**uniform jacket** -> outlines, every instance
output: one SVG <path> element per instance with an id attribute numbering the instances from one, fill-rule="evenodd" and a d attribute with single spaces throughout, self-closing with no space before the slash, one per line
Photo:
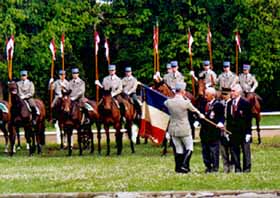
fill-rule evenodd
<path id="1" fill-rule="evenodd" d="M 130 95 L 132 93 L 136 93 L 137 85 L 138 85 L 137 83 L 137 79 L 133 76 L 129 76 L 131 77 L 125 77 L 122 79 L 123 91 L 125 93 L 128 95 Z"/>
<path id="2" fill-rule="evenodd" d="M 215 99 L 207 104 L 206 102 L 203 108 L 204 109 L 200 109 L 200 112 L 204 112 L 206 118 L 217 124 L 220 123 L 218 122 L 224 123 L 225 119 L 224 112 L 224 106 L 219 100 Z M 220 140 L 221 136 L 221 130 L 218 128 L 210 124 L 202 119 L 201 122 L 201 127 L 200 134 L 201 142 L 211 142 Z M 208 106 L 208 110 L 206 113 L 206 106 Z"/>
<path id="3" fill-rule="evenodd" d="M 208 87 L 212 85 L 211 75 L 213 78 L 213 83 L 215 83 L 217 79 L 217 76 L 215 72 L 210 69 L 207 71 L 205 71 L 205 70 L 199 73 L 199 78 L 204 78 L 204 80 L 207 88 Z"/>
<path id="4" fill-rule="evenodd" d="M 184 77 L 181 73 L 177 71 L 176 73 L 175 71 L 175 75 L 173 72 L 167 74 L 166 78 L 164 80 L 167 85 L 172 89 L 175 89 L 175 86 L 176 82 L 184 82 Z"/>
<path id="5" fill-rule="evenodd" d="M 230 136 L 232 143 L 238 144 L 246 140 L 245 139 L 246 134 L 251 134 L 251 126 L 252 118 L 251 107 L 250 103 L 245 100 L 245 99 L 241 97 L 238 102 L 237 105 L 237 110 L 235 114 L 233 111 L 233 107 L 232 102 L 233 104 L 233 99 L 229 101 L 227 107 L 226 111 L 226 115 L 227 129 L 232 133 Z"/>
<path id="6" fill-rule="evenodd" d="M 249 73 L 247 74 L 241 73 L 239 76 L 239 82 L 241 86 L 243 91 L 246 92 L 254 92 L 257 87 L 258 87 L 258 83 L 254 75 L 253 75 Z"/>
<path id="7" fill-rule="evenodd" d="M 112 75 L 107 75 L 109 76 L 106 76 L 103 80 L 102 84 L 105 90 L 110 90 L 111 88 L 111 93 L 114 97 L 115 96 L 121 93 L 123 88 L 122 84 L 122 80 L 116 75 L 110 76 Z"/>
<path id="8" fill-rule="evenodd" d="M 175 97 L 173 98 L 167 99 L 164 103 L 164 105 L 168 108 L 170 115 L 170 121 L 169 125 L 168 130 L 171 136 L 178 137 L 182 137 L 191 135 L 191 130 L 189 121 L 188 116 L 188 110 L 194 111 L 198 111 L 192 104 L 190 100 L 186 99 L 179 95 L 175 95 Z"/>
<path id="9" fill-rule="evenodd" d="M 215 83 L 219 85 L 219 90 L 221 90 L 223 88 L 231 88 L 231 86 L 235 84 L 238 80 L 238 78 L 233 72 L 229 71 L 228 73 L 223 72 L 223 73 L 219 75 L 217 79 L 217 83 Z"/>
<path id="10" fill-rule="evenodd" d="M 53 87 L 55 94 L 55 96 L 58 97 L 62 97 L 62 86 L 67 90 L 69 90 L 69 83 L 65 78 L 63 81 L 60 79 L 59 79 L 55 81 L 54 84 L 54 89 Z"/>
<path id="11" fill-rule="evenodd" d="M 75 101 L 75 100 L 84 98 L 85 92 L 85 82 L 81 79 L 78 77 L 79 78 L 70 80 L 69 85 L 69 90 L 71 90 L 70 96 L 71 100 Z"/>
<path id="12" fill-rule="evenodd" d="M 22 80 L 17 82 L 18 92 L 19 97 L 24 98 L 22 99 L 27 99 L 33 97 L 35 93 L 35 88 L 33 82 L 29 81 L 31 80 L 26 79 L 25 81 Z"/>

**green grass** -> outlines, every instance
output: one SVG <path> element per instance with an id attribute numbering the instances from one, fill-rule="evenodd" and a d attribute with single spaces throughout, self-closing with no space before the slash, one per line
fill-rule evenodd
<path id="1" fill-rule="evenodd" d="M 280 125 L 280 114 L 279 116 L 277 115 L 265 115 L 267 116 L 262 116 L 261 119 L 261 125 L 265 126 L 274 125 Z M 254 126 L 255 125 L 255 121 L 253 121 Z"/>
<path id="2" fill-rule="evenodd" d="M 221 167 L 219 173 L 215 174 L 205 174 L 201 154 L 201 147 L 198 142 L 195 146 L 194 154 L 191 160 L 191 166 L 192 172 L 186 175 L 174 173 L 174 159 L 169 148 L 170 153 L 165 157 L 160 157 L 161 148 L 150 144 L 146 145 L 142 144 L 136 146 L 136 153 L 131 155 L 129 146 L 126 141 L 122 156 L 116 156 L 116 150 L 113 142 L 111 145 L 112 153 L 110 157 L 104 156 L 105 152 L 104 147 L 101 156 L 95 153 L 91 155 L 86 151 L 82 157 L 78 156 L 78 150 L 74 150 L 73 157 L 66 157 L 66 151 L 60 151 L 56 145 L 49 145 L 44 148 L 44 154 L 40 156 L 27 157 L 27 151 L 21 150 L 13 157 L 7 157 L 3 152 L 0 156 L 0 193 L 61 192 L 101 192 L 108 191 L 112 192 L 119 191 L 167 191 L 174 190 L 178 191 L 191 190 L 272 190 L 279 189 L 280 183 L 279 177 L 280 173 L 279 165 L 280 163 L 280 137 L 275 137 L 271 138 L 263 138 L 263 145 L 252 144 L 252 172 L 247 174 L 223 173 Z"/>

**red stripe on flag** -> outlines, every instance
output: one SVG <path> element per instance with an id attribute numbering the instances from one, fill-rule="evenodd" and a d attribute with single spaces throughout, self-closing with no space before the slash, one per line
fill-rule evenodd
<path id="1" fill-rule="evenodd" d="M 140 125 L 139 135 L 142 137 L 151 139 L 154 143 L 158 144 L 162 144 L 163 141 L 165 136 L 165 130 L 163 130 L 154 126 L 152 126 L 150 122 L 144 119 L 142 119 Z"/>

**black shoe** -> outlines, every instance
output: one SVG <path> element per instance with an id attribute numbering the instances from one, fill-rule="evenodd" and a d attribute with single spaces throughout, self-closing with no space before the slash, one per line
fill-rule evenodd
<path id="1" fill-rule="evenodd" d="M 211 173 L 212 172 L 211 168 L 206 168 L 205 171 L 205 173 Z"/>
<path id="2" fill-rule="evenodd" d="M 191 172 L 190 168 L 189 168 L 182 166 L 181 169 L 183 171 L 186 173 L 187 173 Z"/>
<path id="3" fill-rule="evenodd" d="M 251 172 L 251 169 L 244 169 L 243 172 L 246 173 L 247 173 Z"/>

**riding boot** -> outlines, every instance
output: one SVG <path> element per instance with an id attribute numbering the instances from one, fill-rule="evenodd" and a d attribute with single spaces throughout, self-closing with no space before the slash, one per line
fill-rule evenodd
<path id="1" fill-rule="evenodd" d="M 175 156 L 175 172 L 180 173 L 187 173 L 186 171 L 181 168 L 182 167 L 182 163 L 184 158 L 184 154 L 180 154 L 176 153 Z"/>
<path id="2" fill-rule="evenodd" d="M 32 113 L 32 125 L 36 125 L 36 123 L 37 111 L 35 107 L 31 107 Z"/>
<path id="3" fill-rule="evenodd" d="M 181 168 L 183 170 L 186 172 L 190 172 L 190 159 L 192 155 L 192 151 L 191 150 L 187 150 L 185 154 L 183 156 L 183 160 Z"/>

